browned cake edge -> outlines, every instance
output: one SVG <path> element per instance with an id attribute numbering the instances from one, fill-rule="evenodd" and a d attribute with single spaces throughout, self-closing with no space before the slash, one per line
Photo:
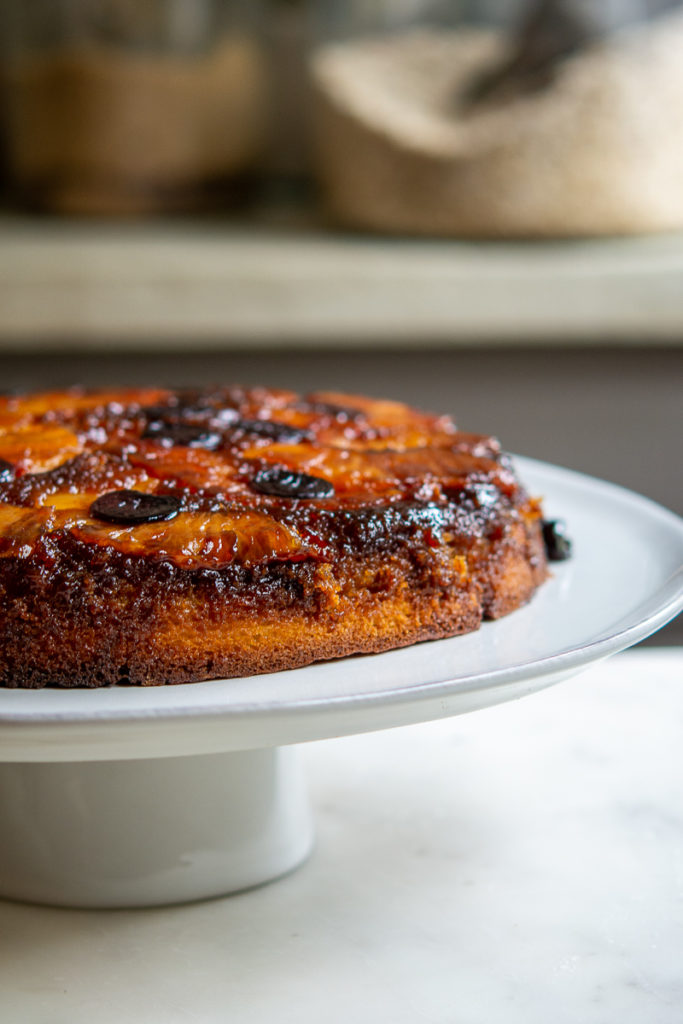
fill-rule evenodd
<path id="1" fill-rule="evenodd" d="M 540 521 L 517 522 L 506 538 L 495 543 L 474 574 L 462 579 L 452 567 L 457 558 L 437 551 L 427 560 L 393 557 L 387 579 L 387 563 L 358 562 L 342 565 L 332 576 L 329 567 L 313 571 L 303 565 L 287 567 L 286 576 L 274 582 L 267 599 L 256 600 L 246 591 L 219 585 L 218 577 L 194 586 L 183 585 L 182 574 L 161 583 L 152 571 L 133 582 L 88 570 L 71 579 L 71 590 L 55 588 L 54 574 L 45 582 L 24 565 L 13 566 L 24 580 L 20 596 L 15 589 L 9 602 L 6 584 L 13 567 L 6 564 L 5 581 L 0 580 L 0 601 L 8 610 L 3 629 L 3 662 L 0 672 L 0 684 L 9 687 L 95 687 L 115 684 L 164 685 L 273 672 L 349 655 L 380 652 L 422 641 L 448 637 L 478 629 L 483 618 L 498 618 L 524 605 L 547 576 Z M 365 587 L 361 581 L 369 575 L 373 582 Z"/>

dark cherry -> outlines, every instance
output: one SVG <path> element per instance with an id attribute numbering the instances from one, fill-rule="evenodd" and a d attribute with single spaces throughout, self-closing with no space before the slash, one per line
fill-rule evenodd
<path id="1" fill-rule="evenodd" d="M 571 557 L 572 549 L 572 543 L 566 534 L 564 521 L 559 520 L 553 521 L 544 521 L 542 525 L 543 538 L 546 550 L 547 556 L 550 561 L 562 561 Z"/>
<path id="2" fill-rule="evenodd" d="M 464 494 L 477 508 L 486 509 L 493 507 L 500 501 L 500 493 L 497 487 L 492 484 L 481 482 L 475 482 L 465 489 Z"/>
<path id="3" fill-rule="evenodd" d="M 148 422 L 161 421 L 171 421 L 175 420 L 179 417 L 180 413 L 177 405 L 159 405 L 142 407 L 141 412 L 145 417 Z"/>
<path id="4" fill-rule="evenodd" d="M 149 423 L 141 438 L 154 440 L 167 447 L 180 446 L 214 449 L 221 444 L 221 436 L 205 427 L 176 421 L 154 421 Z"/>
<path id="5" fill-rule="evenodd" d="M 13 465 L 5 460 L 0 459 L 0 482 L 10 481 L 14 474 L 14 469 Z"/>
<path id="6" fill-rule="evenodd" d="M 304 400 L 295 405 L 294 408 L 309 413 L 318 414 L 335 420 L 341 423 L 353 422 L 362 419 L 362 413 L 360 410 L 351 408 L 328 402 L 313 400 L 310 401 Z"/>
<path id="7" fill-rule="evenodd" d="M 150 494 L 134 490 L 118 490 L 104 494 L 94 501 L 90 507 L 90 514 L 94 517 L 108 522 L 126 525 L 132 525 L 174 519 L 180 509 L 180 500 L 174 496 Z"/>
<path id="8" fill-rule="evenodd" d="M 239 418 L 239 414 L 236 409 L 228 406 L 210 410 L 210 419 L 215 424 L 220 424 L 221 426 L 234 424 Z M 197 407 L 195 411 L 197 413 L 203 411 Z"/>
<path id="9" fill-rule="evenodd" d="M 239 431 L 268 439 L 277 442 L 288 444 L 298 444 L 311 439 L 311 435 L 307 432 L 280 422 L 268 420 L 259 420 L 239 419 L 229 425 L 232 431 Z"/>
<path id="10" fill-rule="evenodd" d="M 463 487 L 457 486 L 445 486 L 444 491 L 447 498 L 459 505 L 471 509 L 492 509 L 500 499 L 500 492 L 496 486 L 488 483 L 474 481 Z"/>
<path id="11" fill-rule="evenodd" d="M 214 391 L 191 388 L 174 389 L 172 398 L 172 402 L 182 409 L 203 410 L 212 410 L 222 404 L 224 397 L 221 391 Z"/>
<path id="12" fill-rule="evenodd" d="M 168 403 L 144 407 L 141 411 L 149 424 L 187 422 L 193 423 L 198 421 L 204 423 L 213 418 L 221 411 L 200 402 L 191 404 L 181 403 L 176 399 L 170 399 Z M 232 418 L 236 418 L 237 414 L 235 410 L 228 410 L 232 414 Z"/>
<path id="13" fill-rule="evenodd" d="M 252 486 L 262 493 L 279 497 L 298 499 L 322 499 L 331 497 L 334 493 L 334 487 L 330 481 L 282 467 L 272 467 L 258 471 L 252 482 Z"/>

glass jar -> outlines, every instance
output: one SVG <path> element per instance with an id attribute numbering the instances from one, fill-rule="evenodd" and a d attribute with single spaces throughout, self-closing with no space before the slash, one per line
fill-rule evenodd
<path id="1" fill-rule="evenodd" d="M 251 165 L 262 143 L 266 99 L 265 64 L 259 38 L 262 5 L 252 0 L 23 0 L 3 0 L 2 32 L 7 80 L 8 157 L 14 193 L 32 205 L 61 212 L 113 214 L 188 207 L 201 202 Z"/>
<path id="2" fill-rule="evenodd" d="M 566 237 L 671 230 L 683 225 L 683 0 L 383 0 L 319 0 L 310 72 L 314 102 L 313 137 L 317 173 L 326 210 L 337 223 L 361 229 L 412 235 L 476 237 Z"/>

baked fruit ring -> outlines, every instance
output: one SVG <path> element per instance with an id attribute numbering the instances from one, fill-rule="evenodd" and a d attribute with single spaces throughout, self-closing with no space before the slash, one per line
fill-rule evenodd
<path id="1" fill-rule="evenodd" d="M 448 417 L 423 414 L 398 403 L 330 393 L 299 396 L 289 391 L 227 387 L 208 390 L 145 389 L 86 392 L 77 390 L 0 398 L 0 684 L 8 687 L 154 685 L 239 676 L 296 668 L 319 660 L 384 650 L 475 630 L 484 618 L 499 618 L 526 603 L 547 575 L 540 504 L 526 494 L 496 439 L 459 432 Z"/>

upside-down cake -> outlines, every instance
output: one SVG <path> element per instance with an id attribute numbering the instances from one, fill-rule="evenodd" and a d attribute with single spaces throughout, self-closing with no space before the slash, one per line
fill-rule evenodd
<path id="1" fill-rule="evenodd" d="M 475 630 L 483 618 L 498 618 L 525 604 L 547 575 L 540 504 L 520 485 L 510 461 L 493 438 L 459 432 L 449 417 L 420 413 L 398 403 L 332 393 L 299 396 L 286 390 L 221 387 L 208 390 L 137 389 L 88 392 L 77 390 L 0 398 L 0 686 L 23 687 L 178 683 L 291 669 L 322 659 L 372 652 Z"/>

